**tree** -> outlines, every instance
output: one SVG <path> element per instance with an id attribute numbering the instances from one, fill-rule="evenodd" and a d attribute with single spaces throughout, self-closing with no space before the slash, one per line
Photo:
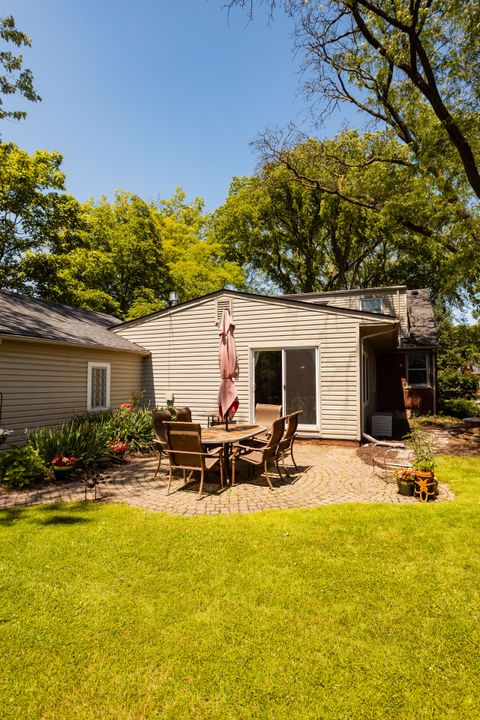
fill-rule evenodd
<path id="1" fill-rule="evenodd" d="M 458 228 L 450 222 L 442 199 L 425 183 L 408 160 L 408 153 L 395 141 L 381 133 L 361 135 L 355 131 L 347 131 L 324 143 L 311 139 L 290 149 L 288 162 L 293 172 L 281 160 L 266 163 L 258 175 L 248 178 L 234 179 L 226 203 L 215 213 L 213 223 L 216 234 L 228 243 L 232 256 L 244 263 L 251 277 L 260 272 L 266 280 L 287 293 L 342 289 L 364 286 L 401 283 L 414 287 L 429 285 L 437 294 L 455 291 L 460 281 L 455 263 L 457 257 L 416 230 L 419 223 L 434 233 L 442 233 L 452 242 L 461 243 L 456 236 Z M 380 155 L 401 158 L 403 151 L 403 162 L 371 162 L 371 157 Z M 355 190 L 357 201 L 346 200 Z"/>
<path id="2" fill-rule="evenodd" d="M 480 66 L 480 7 L 477 0 L 332 0 L 323 3 L 300 0 L 285 0 L 284 7 L 297 21 L 297 43 L 305 52 L 306 68 L 314 72 L 308 88 L 311 92 L 319 93 L 331 103 L 349 102 L 391 127 L 408 144 L 416 143 L 416 120 L 422 120 L 411 113 L 426 104 L 431 110 L 459 157 L 472 190 L 480 199 L 480 173 L 478 165 L 478 142 L 480 90 L 479 70 Z M 248 6 L 252 12 L 254 0 L 232 0 L 228 5 Z M 274 0 L 266 0 L 273 10 L 278 3 Z"/>
<path id="3" fill-rule="evenodd" d="M 11 51 L 2 47 L 0 51 L 0 67 L 3 72 L 0 76 L 0 119 L 10 118 L 16 120 L 26 118 L 26 112 L 22 110 L 5 110 L 3 96 L 9 96 L 17 93 L 32 102 L 41 101 L 40 97 L 33 88 L 33 75 L 29 69 L 22 69 L 23 59 L 22 54 L 16 55 Z M 15 27 L 15 22 L 12 16 L 0 18 L 0 37 L 3 43 L 12 43 L 18 47 L 31 47 L 31 41 L 29 37 Z"/>
<path id="4" fill-rule="evenodd" d="M 20 289 L 24 287 L 19 274 L 19 264 L 23 253 L 55 242 L 75 227 L 78 219 L 79 205 L 73 197 L 65 193 L 65 177 L 61 170 L 62 155 L 38 150 L 31 155 L 12 144 L 0 143 L 0 289 Z"/>
<path id="5" fill-rule="evenodd" d="M 185 194 L 179 191 L 169 200 L 162 200 L 158 203 L 148 202 L 131 193 L 119 191 L 111 204 L 105 197 L 98 204 L 91 201 L 82 205 L 82 221 L 76 233 L 56 239 L 43 251 L 27 252 L 22 262 L 24 277 L 32 283 L 33 292 L 44 299 L 70 303 L 81 308 L 107 312 L 127 320 L 165 308 L 170 291 L 176 290 L 183 301 L 241 280 L 241 271 L 235 264 L 224 261 L 221 245 L 202 237 L 205 218 L 202 213 L 202 201 L 196 200 L 191 204 L 185 203 Z"/>
<path id="6" fill-rule="evenodd" d="M 469 325 L 455 325 L 449 313 L 442 309 L 437 309 L 436 318 L 439 333 L 438 366 L 438 381 L 439 397 L 442 402 L 460 399 L 475 399 L 478 387 L 477 377 L 472 373 L 474 366 L 480 365 L 480 323 Z"/>
<path id="7" fill-rule="evenodd" d="M 480 6 L 476 0 L 381 0 L 330 0 L 324 3 L 286 0 L 281 4 L 296 21 L 296 47 L 304 54 L 304 69 L 307 77 L 306 90 L 320 123 L 331 109 L 345 102 L 353 105 L 397 138 L 408 151 L 409 161 L 443 199 L 464 230 L 456 236 L 462 241 L 460 250 L 450 242 L 449 251 L 461 254 L 456 263 L 464 268 L 467 277 L 464 285 L 473 300 L 479 302 L 480 232 L 478 201 L 480 194 L 479 158 L 480 154 L 480 83 L 479 79 L 480 55 Z M 293 165 L 285 137 L 279 138 L 268 134 L 260 144 L 264 160 L 276 157 L 303 183 L 316 182 L 319 178 L 303 175 Z M 419 224 L 416 230 L 441 246 L 447 246 L 448 240 Z M 370 162 L 398 162 L 403 157 L 371 156 Z M 343 193 L 343 198 L 354 203 L 365 201 L 353 188 L 350 194 Z M 232 0 L 228 6 L 238 5 L 253 10 L 255 0 Z M 272 10 L 281 3 L 272 0 L 264 1 Z M 340 189 L 327 183 L 324 190 L 331 193 Z"/>
<path id="8" fill-rule="evenodd" d="M 175 194 L 170 200 L 161 200 L 158 206 L 161 220 L 162 234 L 168 267 L 176 290 L 182 302 L 229 286 L 240 288 L 244 286 L 244 274 L 236 260 L 226 258 L 227 247 L 223 238 L 211 234 L 209 218 L 203 213 L 204 202 L 198 197 L 190 204 L 186 203 L 185 193 L 178 187 Z"/>

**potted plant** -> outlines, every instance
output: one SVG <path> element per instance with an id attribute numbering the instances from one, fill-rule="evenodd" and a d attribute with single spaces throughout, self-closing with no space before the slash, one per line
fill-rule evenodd
<path id="1" fill-rule="evenodd" d="M 423 435 L 417 432 L 413 434 L 412 445 L 414 453 L 413 470 L 415 477 L 415 494 L 419 497 L 422 502 L 425 502 L 430 498 L 434 499 L 437 493 L 437 483 L 435 479 L 435 459 L 430 441 Z"/>
<path id="2" fill-rule="evenodd" d="M 398 468 L 395 472 L 398 490 L 399 494 L 406 496 L 414 496 L 415 477 L 413 469 L 406 467 L 402 468 Z"/>
<path id="3" fill-rule="evenodd" d="M 64 480 L 67 475 L 74 469 L 77 458 L 74 456 L 68 456 L 62 453 L 52 458 L 51 463 L 55 479 L 60 480 Z"/>

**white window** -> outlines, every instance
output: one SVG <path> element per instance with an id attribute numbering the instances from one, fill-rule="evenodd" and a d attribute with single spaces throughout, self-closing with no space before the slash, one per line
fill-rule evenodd
<path id="1" fill-rule="evenodd" d="M 429 362 L 428 355 L 424 354 L 410 354 L 406 356 L 406 365 L 407 385 L 411 387 L 427 387 L 430 385 L 429 380 Z"/>
<path id="2" fill-rule="evenodd" d="M 361 299 L 361 310 L 368 312 L 380 314 L 383 312 L 382 303 L 382 299 L 378 297 L 369 297 Z"/>
<path id="3" fill-rule="evenodd" d="M 87 411 L 107 410 L 110 406 L 110 363 L 100 363 L 88 362 L 87 392 Z"/>

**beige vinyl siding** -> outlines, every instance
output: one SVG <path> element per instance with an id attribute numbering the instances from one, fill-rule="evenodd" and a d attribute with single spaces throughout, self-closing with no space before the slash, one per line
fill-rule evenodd
<path id="1" fill-rule="evenodd" d="M 365 290 L 359 291 L 351 291 L 351 294 L 347 293 L 322 293 L 321 298 L 316 299 L 312 299 L 312 302 L 325 302 L 329 305 L 336 307 L 341 307 L 356 310 L 361 310 L 361 300 L 364 298 L 382 298 L 383 313 L 400 318 L 400 324 L 402 335 L 408 334 L 407 303 L 406 287 L 391 289 Z"/>
<path id="2" fill-rule="evenodd" d="M 85 414 L 87 407 L 87 372 L 88 362 L 111 363 L 110 388 L 110 403 L 113 408 L 128 400 L 132 392 L 138 392 L 142 387 L 142 356 L 131 353 L 94 350 L 35 342 L 10 341 L 4 339 L 0 345 L 0 390 L 3 394 L 2 426 L 16 432 L 8 440 L 17 443 L 23 441 L 25 429 L 57 424 L 79 414 Z"/>
<path id="3" fill-rule="evenodd" d="M 232 305 L 237 350 L 239 358 L 240 375 L 236 383 L 240 404 L 237 416 L 240 420 L 253 420 L 251 388 L 253 380 L 252 355 L 254 350 L 301 346 L 319 348 L 319 377 L 317 389 L 320 397 L 319 429 L 321 437 L 355 440 L 360 439 L 359 324 L 375 324 L 375 320 L 364 319 L 319 308 L 300 308 L 270 299 L 252 299 L 234 295 Z M 194 420 L 206 423 L 206 413 L 215 411 L 219 384 L 218 357 L 218 330 L 214 322 L 217 300 L 223 297 L 205 300 L 185 307 L 172 308 L 169 312 L 114 330 L 127 339 L 140 344 L 151 352 L 151 365 L 146 364 L 145 388 L 149 390 L 147 399 L 154 405 L 164 405 L 166 391 L 174 392 L 176 406 L 188 405 L 192 410 Z"/>

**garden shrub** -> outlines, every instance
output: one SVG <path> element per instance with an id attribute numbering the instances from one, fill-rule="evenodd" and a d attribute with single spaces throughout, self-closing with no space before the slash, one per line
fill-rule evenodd
<path id="1" fill-rule="evenodd" d="M 155 436 L 153 426 L 152 416 L 150 410 L 124 407 L 109 414 L 104 414 L 99 418 L 98 422 L 104 426 L 110 440 L 118 439 L 128 444 L 130 451 L 148 453 L 154 450 L 154 440 Z"/>
<path id="2" fill-rule="evenodd" d="M 470 374 L 451 369 L 438 370 L 438 384 L 439 394 L 442 400 L 465 399 L 475 399 L 478 387 L 478 382 L 476 377 L 472 374 Z"/>
<path id="3" fill-rule="evenodd" d="M 48 469 L 42 459 L 34 448 L 30 444 L 23 447 L 10 450 L 0 454 L 0 483 L 6 487 L 12 489 L 23 488 L 43 481 L 48 473 Z"/>
<path id="4" fill-rule="evenodd" d="M 457 399 L 446 400 L 441 403 L 441 409 L 444 414 L 457 418 L 462 418 L 476 416 L 480 415 L 480 408 L 474 401 L 467 398 L 455 398 Z"/>
<path id="5" fill-rule="evenodd" d="M 28 433 L 28 443 L 34 448 L 45 463 L 49 464 L 54 457 L 61 454 L 74 455 L 78 458 L 78 462 L 85 467 L 91 466 L 97 462 L 111 459 L 111 453 L 108 447 L 108 442 L 110 438 L 107 428 L 101 423 L 92 423 L 86 418 L 81 418 L 53 427 L 42 428 Z"/>

